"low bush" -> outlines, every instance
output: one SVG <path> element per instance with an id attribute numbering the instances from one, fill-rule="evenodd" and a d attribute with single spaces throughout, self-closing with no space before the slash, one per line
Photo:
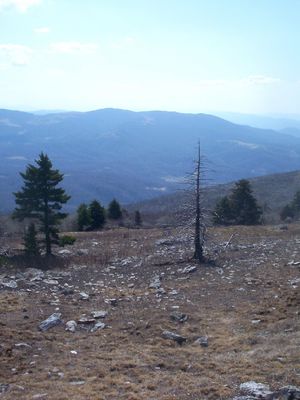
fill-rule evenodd
<path id="1" fill-rule="evenodd" d="M 73 245 L 75 243 L 76 239 L 74 236 L 68 235 L 64 235 L 59 238 L 59 246 L 62 247 L 66 246 L 67 245 Z"/>

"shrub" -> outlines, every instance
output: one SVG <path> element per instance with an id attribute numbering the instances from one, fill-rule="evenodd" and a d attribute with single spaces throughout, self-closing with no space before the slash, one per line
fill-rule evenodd
<path id="1" fill-rule="evenodd" d="M 60 247 L 64 247 L 66 245 L 73 245 L 75 243 L 76 239 L 74 236 L 68 235 L 64 235 L 59 238 L 59 245 Z"/>

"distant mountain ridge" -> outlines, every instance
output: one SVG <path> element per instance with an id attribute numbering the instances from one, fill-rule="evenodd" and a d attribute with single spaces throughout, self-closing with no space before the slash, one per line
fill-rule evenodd
<path id="1" fill-rule="evenodd" d="M 270 130 L 264 130 L 235 124 L 214 116 L 205 114 L 187 114 L 157 111 L 141 112 L 113 109 L 105 109 L 86 112 L 66 112 L 42 115 L 2 109 L 0 113 L 0 212 L 6 212 L 14 207 L 12 192 L 18 189 L 21 184 L 19 173 L 43 151 L 47 153 L 53 162 L 65 175 L 63 186 L 72 197 L 68 208 L 72 211 L 82 201 L 89 201 L 96 198 L 105 203 L 116 197 L 124 204 L 155 197 L 162 193 L 170 193 L 178 187 L 178 183 L 187 172 L 191 171 L 196 145 L 200 138 L 202 151 L 210 162 L 211 169 L 216 172 L 209 174 L 215 183 L 227 182 L 246 177 L 251 177 L 273 173 L 295 170 L 300 167 L 300 138 Z"/>
<path id="2" fill-rule="evenodd" d="M 221 113 L 216 113 L 216 115 L 227 120 L 240 125 L 246 125 L 251 126 L 257 128 L 266 129 L 270 129 L 300 137 L 300 115 L 287 115 L 272 116 L 264 115 L 246 114 L 227 112 L 219 112 Z"/>

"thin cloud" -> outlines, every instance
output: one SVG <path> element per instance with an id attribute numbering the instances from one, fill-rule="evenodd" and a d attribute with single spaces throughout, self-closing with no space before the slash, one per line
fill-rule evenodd
<path id="1" fill-rule="evenodd" d="M 25 13 L 30 7 L 39 5 L 41 2 L 41 0 L 0 0 L 0 11 L 3 9 L 11 7 L 13 7 L 19 12 Z"/>
<path id="2" fill-rule="evenodd" d="M 5 63 L 7 63 L 16 66 L 25 66 L 29 64 L 33 51 L 32 49 L 26 46 L 13 44 L 0 44 L 0 54 L 1 60 Z"/>
<path id="3" fill-rule="evenodd" d="M 50 32 L 50 28 L 48 27 L 41 27 L 39 28 L 35 28 L 34 31 L 35 33 L 40 34 L 46 34 Z"/>
<path id="4" fill-rule="evenodd" d="M 50 46 L 50 51 L 53 52 L 63 54 L 89 54 L 93 53 L 98 49 L 98 45 L 94 43 L 85 43 L 72 41 L 70 42 L 62 42 L 52 43 Z"/>
<path id="5" fill-rule="evenodd" d="M 274 84 L 282 82 L 279 78 L 275 78 L 270 76 L 260 75 L 252 75 L 245 78 L 239 79 L 211 79 L 201 80 L 197 82 L 196 87 L 214 87 L 235 86 L 245 86 L 268 85 Z"/>
<path id="6" fill-rule="evenodd" d="M 271 84 L 278 83 L 281 81 L 280 79 L 268 76 L 262 75 L 252 75 L 243 80 L 241 80 L 241 83 L 243 83 L 251 85 L 267 85 Z"/>

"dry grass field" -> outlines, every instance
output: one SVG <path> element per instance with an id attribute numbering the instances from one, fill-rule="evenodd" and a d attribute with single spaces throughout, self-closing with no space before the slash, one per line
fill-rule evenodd
<path id="1" fill-rule="evenodd" d="M 237 394 L 240 383 L 251 380 L 268 384 L 275 389 L 285 385 L 299 385 L 300 381 L 300 225 L 294 224 L 284 231 L 274 226 L 217 228 L 211 229 L 206 250 L 210 263 L 198 265 L 191 261 L 191 244 L 186 235 L 175 229 L 118 229 L 100 232 L 78 233 L 76 243 L 51 259 L 51 268 L 39 274 L 23 267 L 45 267 L 45 261 L 33 260 L 26 263 L 23 259 L 14 257 L 3 260 L 0 269 L 0 282 L 17 282 L 16 289 L 0 284 L 0 398 L 8 400 L 22 399 L 81 400 L 85 399 L 170 400 L 230 399 Z M 66 321 L 91 318 L 91 312 L 105 310 L 108 316 L 100 320 L 106 324 L 105 328 L 90 332 L 96 322 L 79 323 L 75 332 L 65 331 Z M 44 332 L 38 330 L 38 324 L 55 312 L 61 313 L 62 323 Z M 187 339 L 182 345 L 164 338 L 161 333 L 166 330 L 180 334 Z M 186 322 L 173 321 L 170 316 L 175 312 L 186 314 Z M 195 343 L 196 338 L 207 336 L 208 346 Z M 150 288 L 149 283 L 156 279 L 160 288 Z M 188 273 L 184 268 L 197 266 L 196 271 Z M 89 295 L 88 300 L 82 299 L 81 291 Z M 14 242 L 10 246 L 18 249 L 19 243 Z"/>

